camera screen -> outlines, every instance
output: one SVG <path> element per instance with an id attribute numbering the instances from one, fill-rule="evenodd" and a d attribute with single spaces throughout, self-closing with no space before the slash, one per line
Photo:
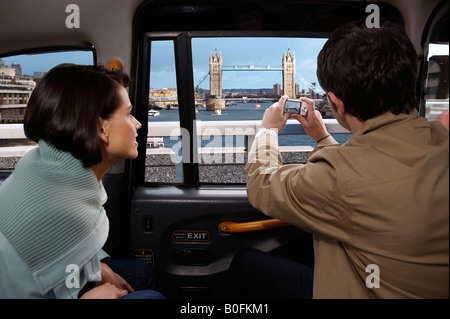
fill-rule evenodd
<path id="1" fill-rule="evenodd" d="M 288 100 L 290 99 L 286 100 L 284 107 L 284 113 L 300 113 L 301 106 L 301 102 L 303 101 L 297 100 Z"/>

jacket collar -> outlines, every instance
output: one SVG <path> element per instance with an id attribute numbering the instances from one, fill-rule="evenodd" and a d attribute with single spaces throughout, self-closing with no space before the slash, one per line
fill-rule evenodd
<path id="1" fill-rule="evenodd" d="M 413 109 L 409 114 L 405 113 L 401 113 L 397 115 L 390 112 L 385 113 L 370 119 L 364 122 L 360 129 L 353 136 L 363 135 L 370 132 L 384 127 L 403 122 L 410 120 L 418 120 L 420 126 L 429 125 L 427 120 L 424 118 L 419 118 L 418 113 L 416 109 Z"/>

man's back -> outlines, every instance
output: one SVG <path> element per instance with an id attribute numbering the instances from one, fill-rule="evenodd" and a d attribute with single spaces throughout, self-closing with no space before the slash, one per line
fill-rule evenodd
<path id="1" fill-rule="evenodd" d="M 448 252 L 449 246 L 448 229 L 449 189 L 448 130 L 440 123 L 429 123 L 425 118 L 418 118 L 415 110 L 411 115 L 387 113 L 365 122 L 364 126 L 343 146 L 328 146 L 315 151 L 306 165 L 284 166 L 273 173 L 269 180 L 259 175 L 258 180 L 249 180 L 249 199 L 255 206 L 271 216 L 276 217 L 312 232 L 315 240 L 315 269 L 314 296 L 318 298 L 365 298 L 369 297 L 394 298 L 443 298 L 448 297 Z M 379 274 L 379 288 L 365 281 L 371 278 L 367 268 L 376 267 Z M 249 176 L 257 168 L 258 164 L 253 167 L 249 166 Z M 270 190 L 266 186 L 269 181 L 271 185 Z"/>
<path id="2" fill-rule="evenodd" d="M 369 289 L 375 296 L 387 298 L 406 297 L 423 297 L 427 298 L 448 297 L 448 258 L 449 244 L 448 229 L 449 191 L 448 131 L 439 123 L 429 123 L 425 118 L 418 118 L 413 120 L 393 121 L 403 116 L 387 114 L 365 122 L 366 130 L 360 130 L 344 147 L 335 150 L 342 157 L 337 159 L 342 170 L 339 176 L 338 187 L 347 191 L 345 195 L 347 204 L 351 211 L 348 212 L 350 241 L 342 245 L 355 270 L 363 278 L 368 277 L 366 266 L 373 265 L 379 269 L 380 287 Z"/>

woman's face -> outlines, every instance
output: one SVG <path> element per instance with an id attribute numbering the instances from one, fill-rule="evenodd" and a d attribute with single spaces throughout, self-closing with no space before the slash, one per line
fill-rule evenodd
<path id="1" fill-rule="evenodd" d="M 128 96 L 128 94 L 124 87 L 120 86 L 119 91 L 120 105 L 108 119 L 101 119 L 100 137 L 105 143 L 105 152 L 104 156 L 111 160 L 115 160 L 125 158 L 127 159 L 136 158 L 138 154 L 138 144 L 136 140 L 137 132 L 142 126 L 140 122 L 135 119 L 133 115 L 131 115 L 132 106 Z"/>

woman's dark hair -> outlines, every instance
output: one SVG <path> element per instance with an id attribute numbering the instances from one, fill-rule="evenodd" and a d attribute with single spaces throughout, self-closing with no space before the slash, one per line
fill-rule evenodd
<path id="1" fill-rule="evenodd" d="M 24 117 L 24 130 L 27 137 L 36 142 L 42 139 L 60 150 L 68 152 L 82 161 L 84 167 L 89 167 L 100 162 L 102 157 L 98 132 L 99 117 L 107 119 L 120 105 L 119 90 L 120 86 L 128 86 L 130 81 L 127 75 L 117 71 L 113 72 L 107 70 L 101 66 L 94 66 L 67 64 L 61 64 L 52 69 L 39 81 L 30 98 Z"/>
<path id="2" fill-rule="evenodd" d="M 318 57 L 318 63 L 317 74 L 320 85 L 327 92 L 332 92 L 343 101 L 348 113 L 362 120 L 366 120 L 389 111 L 395 114 L 408 113 L 417 106 L 416 94 L 415 90 L 417 71 L 417 55 L 413 45 L 408 38 L 403 28 L 395 24 L 388 22 L 381 23 L 380 28 L 367 28 L 364 20 L 344 25 L 336 30 L 325 44 Z"/>

